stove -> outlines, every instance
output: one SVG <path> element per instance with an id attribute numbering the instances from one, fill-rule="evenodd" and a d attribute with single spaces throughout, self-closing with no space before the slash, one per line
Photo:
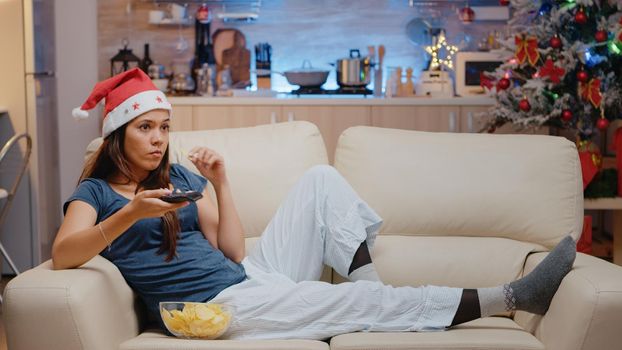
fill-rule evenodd
<path id="1" fill-rule="evenodd" d="M 299 96 L 302 95 L 364 95 L 365 97 L 368 95 L 372 95 L 373 91 L 365 87 L 342 87 L 335 89 L 324 89 L 320 87 L 300 87 L 299 89 L 291 91 L 290 94 Z"/>

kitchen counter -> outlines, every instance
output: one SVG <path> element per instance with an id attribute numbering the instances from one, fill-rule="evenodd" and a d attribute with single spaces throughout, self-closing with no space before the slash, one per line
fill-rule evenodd
<path id="1" fill-rule="evenodd" d="M 286 94 L 280 94 L 275 97 L 206 97 L 196 96 L 178 97 L 172 96 L 168 98 L 170 103 L 177 106 L 190 105 L 194 106 L 201 105 L 267 105 L 302 105 L 306 106 L 313 105 L 358 106 L 472 106 L 489 106 L 494 104 L 494 99 L 489 97 L 460 97 L 446 98 L 420 97 L 388 98 L 368 96 L 369 97 L 346 95 L 313 95 L 293 96 Z"/>

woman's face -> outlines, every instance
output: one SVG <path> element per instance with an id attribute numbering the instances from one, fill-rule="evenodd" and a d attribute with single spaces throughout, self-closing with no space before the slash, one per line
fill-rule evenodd
<path id="1" fill-rule="evenodd" d="M 129 122 L 125 131 L 124 150 L 125 155 L 130 164 L 132 172 L 140 179 L 144 179 L 150 171 L 156 169 L 161 162 L 169 142 L 169 127 L 170 119 L 168 111 L 159 109 L 147 112 Z"/>

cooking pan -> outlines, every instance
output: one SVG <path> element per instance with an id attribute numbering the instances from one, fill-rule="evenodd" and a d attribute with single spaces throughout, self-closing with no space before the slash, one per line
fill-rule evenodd
<path id="1" fill-rule="evenodd" d="M 301 68 L 281 72 L 259 69 L 256 71 L 258 75 L 263 75 L 271 73 L 276 73 L 285 76 L 289 84 L 294 85 L 298 85 L 301 87 L 319 87 L 325 83 L 330 72 L 327 70 L 318 70 L 313 68 L 309 60 L 304 60 Z"/>

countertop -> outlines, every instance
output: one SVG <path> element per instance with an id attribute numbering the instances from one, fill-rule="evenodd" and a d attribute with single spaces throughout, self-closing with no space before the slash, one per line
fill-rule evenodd
<path id="1" fill-rule="evenodd" d="M 494 104 L 494 98 L 486 97 L 460 97 L 446 98 L 424 97 L 411 97 L 389 98 L 368 96 L 368 97 L 359 96 L 337 95 L 306 95 L 298 97 L 286 94 L 280 94 L 275 97 L 212 97 L 190 96 L 178 97 L 172 96 L 168 97 L 169 102 L 174 105 L 305 105 L 353 105 L 360 106 L 364 105 L 375 106 L 464 106 L 490 106 Z"/>

